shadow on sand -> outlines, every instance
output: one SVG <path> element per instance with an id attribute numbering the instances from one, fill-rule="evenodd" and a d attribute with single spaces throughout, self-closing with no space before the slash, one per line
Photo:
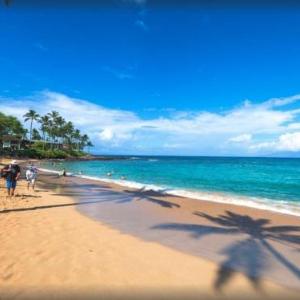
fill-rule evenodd
<path id="1" fill-rule="evenodd" d="M 133 197 L 131 201 L 133 200 L 144 201 L 142 200 L 148 201 L 166 208 L 180 208 L 180 204 L 174 203 L 170 201 L 154 198 L 152 197 L 163 197 L 167 196 L 164 194 L 167 190 L 154 191 L 152 190 L 146 190 L 143 188 L 140 189 L 135 191 L 131 190 L 124 190 L 125 193 Z"/>
<path id="2" fill-rule="evenodd" d="M 146 190 L 142 188 L 138 190 L 123 190 L 119 192 L 111 189 L 112 188 L 108 186 L 104 186 L 97 184 L 92 184 L 88 183 L 84 184 L 76 185 L 70 181 L 68 182 L 64 182 L 60 187 L 61 192 L 57 192 L 52 195 L 56 195 L 72 197 L 78 197 L 80 194 L 80 201 L 91 200 L 100 200 L 97 202 L 113 202 L 119 204 L 124 204 L 129 202 L 138 201 L 147 201 L 165 208 L 179 208 L 180 205 L 172 202 L 165 199 L 158 199 L 154 197 L 159 197 L 161 198 L 169 195 L 164 194 L 167 190 L 154 191 L 150 190 Z M 50 188 L 54 190 L 58 189 L 58 184 L 49 182 L 45 183 L 41 182 L 39 186 L 46 188 Z"/>
<path id="3" fill-rule="evenodd" d="M 25 194 L 18 194 L 14 196 L 17 198 L 23 198 L 21 199 L 28 198 L 41 198 L 42 196 L 35 195 Z"/>
<path id="4" fill-rule="evenodd" d="M 3 214 L 15 212 L 24 212 L 29 211 L 46 209 L 62 207 L 75 206 L 85 205 L 90 204 L 94 204 L 102 201 L 84 201 L 86 202 L 74 203 L 64 203 L 53 205 L 49 205 L 35 206 L 31 207 L 19 208 L 5 209 L 1 211 L 0 210 L 0 214 Z"/>
<path id="5" fill-rule="evenodd" d="M 261 289 L 261 280 L 262 276 L 268 268 L 268 259 L 272 258 L 287 269 L 293 276 L 296 280 L 300 282 L 300 268 L 291 261 L 286 255 L 274 248 L 273 242 L 281 243 L 293 249 L 294 252 L 300 251 L 299 247 L 300 245 L 300 226 L 270 226 L 270 220 L 261 218 L 257 218 L 228 211 L 226 213 L 216 216 L 211 215 L 200 212 L 194 212 L 194 215 L 209 222 L 207 225 L 199 223 L 192 224 L 186 223 L 161 223 L 157 222 L 149 227 L 153 230 L 170 230 L 179 232 L 182 231 L 190 233 L 192 238 L 197 240 L 210 235 L 237 236 L 231 244 L 221 249 L 221 254 L 224 258 L 219 266 L 214 283 L 214 286 L 217 291 L 222 291 L 222 288 L 231 281 L 236 270 L 245 274 L 253 286 L 257 289 Z M 136 201 L 147 201 L 164 208 L 180 207 L 179 205 L 162 198 L 166 196 L 163 192 L 145 191 L 142 189 L 136 191 L 128 190 L 118 192 L 108 186 L 104 185 L 89 183 L 82 183 L 78 185 L 71 180 L 59 184 L 46 182 L 41 184 L 44 188 L 50 188 L 62 192 L 54 195 L 59 195 L 68 196 L 80 199 L 80 203 L 70 203 L 29 208 L 17 208 L 0 212 L 1 213 L 6 213 L 14 211 L 26 211 L 30 210 L 90 204 L 108 202 L 119 204 L 123 204 Z M 198 241 L 195 246 L 198 247 Z"/>
<path id="6" fill-rule="evenodd" d="M 300 269 L 279 252 L 271 245 L 270 241 L 275 241 L 281 243 L 287 243 L 291 246 L 300 246 L 300 236 L 294 233 L 300 232 L 300 226 L 267 226 L 271 222 L 267 219 L 256 219 L 246 215 L 242 215 L 228 211 L 226 211 L 226 214 L 215 217 L 201 212 L 196 212 L 193 214 L 206 219 L 215 224 L 211 226 L 197 224 L 171 223 L 156 225 L 151 229 L 159 229 L 179 231 L 186 231 L 191 233 L 192 237 L 198 239 L 211 234 L 229 235 L 242 234 L 245 238 L 241 239 L 222 250 L 222 254 L 226 257 L 219 267 L 215 281 L 214 286 L 217 290 L 221 290 L 223 286 L 231 280 L 235 272 L 231 266 L 234 266 L 245 274 L 255 288 L 260 288 L 260 283 L 262 270 L 267 267 L 266 250 L 278 261 L 284 266 L 300 280 Z"/>

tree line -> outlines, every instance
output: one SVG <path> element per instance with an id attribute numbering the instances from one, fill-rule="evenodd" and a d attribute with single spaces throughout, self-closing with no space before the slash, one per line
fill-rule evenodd
<path id="1" fill-rule="evenodd" d="M 17 118 L 12 116 L 8 116 L 1 112 L 0 113 L 0 137 L 6 135 L 18 135 L 23 137 L 26 133 L 26 131 L 23 127 L 21 123 Z"/>
<path id="2" fill-rule="evenodd" d="M 69 150 L 82 150 L 86 147 L 92 147 L 93 145 L 88 135 L 86 134 L 82 134 L 80 130 L 76 128 L 71 121 L 66 121 L 57 111 L 53 111 L 44 115 L 39 115 L 35 110 L 29 110 L 23 117 L 25 122 L 29 122 L 29 130 L 25 129 L 20 121 L 15 117 L 6 115 L 0 111 L 0 137 L 6 135 L 13 135 L 22 137 L 23 139 L 27 139 L 33 144 L 39 142 L 43 149 L 49 149 L 53 150 L 59 147 L 59 145 L 64 145 Z M 39 125 L 38 129 L 34 127 L 35 123 Z"/>
<path id="3" fill-rule="evenodd" d="M 82 150 L 86 147 L 91 147 L 93 146 L 87 134 L 81 134 L 80 130 L 75 128 L 73 123 L 70 121 L 66 121 L 57 111 L 53 111 L 45 115 L 41 116 L 33 110 L 29 110 L 23 117 L 25 122 L 30 122 L 29 135 L 29 140 L 40 140 L 46 142 L 50 142 L 51 147 L 55 149 L 55 144 L 62 144 L 67 145 L 69 149 Z M 39 130 L 33 127 L 34 121 L 40 124 Z"/>

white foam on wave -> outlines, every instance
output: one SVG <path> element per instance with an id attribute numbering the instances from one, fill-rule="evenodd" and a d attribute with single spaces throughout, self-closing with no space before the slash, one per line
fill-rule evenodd
<path id="1" fill-rule="evenodd" d="M 53 170 L 42 168 L 38 168 L 39 171 L 50 173 L 58 174 L 62 173 L 59 171 Z"/>
<path id="2" fill-rule="evenodd" d="M 73 176 L 86 179 L 93 180 L 106 183 L 111 183 L 119 185 L 125 187 L 136 189 L 141 189 L 144 191 L 154 191 L 162 194 L 169 195 L 177 196 L 199 200 L 234 205 L 247 207 L 257 209 L 270 211 L 278 213 L 291 215 L 300 217 L 300 205 L 296 203 L 292 203 L 284 200 L 275 200 L 264 198 L 242 196 L 222 193 L 215 192 L 195 191 L 181 189 L 177 189 L 150 184 L 145 184 L 133 181 L 112 179 L 105 178 L 93 176 L 81 175 L 73 175 Z M 55 173 L 59 173 L 61 172 L 45 169 L 38 169 L 42 171 Z"/>
<path id="3" fill-rule="evenodd" d="M 53 170 L 49 169 L 42 168 L 38 168 L 38 170 L 44 172 L 51 173 L 59 175 L 63 174 L 62 173 L 62 171 Z M 69 176 L 73 176 L 73 173 L 67 172 L 66 171 L 66 175 Z"/>

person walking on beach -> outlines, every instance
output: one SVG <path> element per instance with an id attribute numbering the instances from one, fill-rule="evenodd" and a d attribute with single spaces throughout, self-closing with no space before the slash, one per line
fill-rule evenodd
<path id="1" fill-rule="evenodd" d="M 33 192 L 35 188 L 35 184 L 37 177 L 37 168 L 32 165 L 27 169 L 26 173 L 27 187 L 28 191 L 29 190 L 31 184 L 32 188 Z"/>
<path id="2" fill-rule="evenodd" d="M 17 184 L 18 179 L 20 178 L 21 170 L 19 165 L 18 165 L 16 160 L 12 160 L 10 164 L 5 166 L 1 171 L 1 175 L 6 179 L 6 185 L 8 196 L 10 197 L 14 196 L 15 191 Z"/>

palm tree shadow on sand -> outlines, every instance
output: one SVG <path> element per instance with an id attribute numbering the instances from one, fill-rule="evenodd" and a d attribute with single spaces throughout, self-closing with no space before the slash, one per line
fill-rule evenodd
<path id="1" fill-rule="evenodd" d="M 159 191 L 147 190 L 143 187 L 138 190 L 124 190 L 125 193 L 132 197 L 128 197 L 124 200 L 117 201 L 119 202 L 117 203 L 122 203 L 129 202 L 134 200 L 139 201 L 146 201 L 162 206 L 160 207 L 169 208 L 179 208 L 180 206 L 179 204 L 171 202 L 171 201 L 160 199 L 155 198 L 158 197 L 163 197 L 167 196 L 164 194 L 169 190 L 167 189 L 163 189 Z"/>
<path id="2" fill-rule="evenodd" d="M 231 235 L 238 234 L 245 234 L 247 238 L 240 239 L 226 248 L 222 249 L 222 254 L 226 257 L 219 267 L 215 281 L 214 286 L 217 290 L 221 290 L 233 277 L 235 273 L 234 268 L 244 273 L 255 288 L 260 289 L 260 284 L 262 272 L 268 266 L 266 256 L 266 251 L 270 253 L 273 257 L 291 272 L 296 278 L 300 280 L 300 268 L 295 265 L 273 247 L 270 241 L 274 241 L 295 247 L 300 245 L 300 236 L 294 233 L 300 232 L 300 226 L 267 226 L 271 222 L 267 219 L 256 219 L 246 215 L 242 215 L 228 211 L 226 211 L 226 214 L 215 217 L 201 212 L 195 212 L 194 214 L 210 221 L 219 226 L 211 226 L 196 224 L 166 223 L 154 226 L 153 229 L 159 229 L 183 231 L 191 232 L 193 238 L 198 238 L 211 234 Z"/>

